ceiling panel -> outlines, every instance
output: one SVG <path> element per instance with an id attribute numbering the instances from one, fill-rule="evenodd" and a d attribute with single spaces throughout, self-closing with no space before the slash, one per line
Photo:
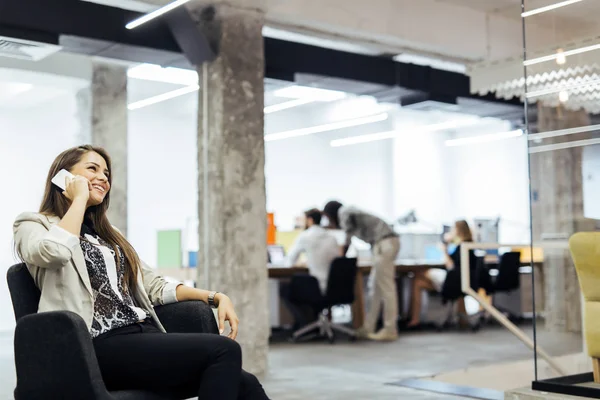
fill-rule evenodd
<path id="1" fill-rule="evenodd" d="M 438 0 L 438 2 L 456 5 L 473 9 L 478 11 L 482 11 L 487 13 L 503 11 L 514 9 L 520 10 L 521 4 L 521 0 Z"/>
<path id="2" fill-rule="evenodd" d="M 565 24 L 570 23 L 574 28 L 576 23 L 582 21 L 595 23 L 597 20 L 597 12 L 600 11 L 600 3 L 596 0 L 585 0 L 577 3 L 531 17 L 528 21 L 538 24 L 556 24 L 558 20 L 564 20 Z M 492 13 L 514 18 L 520 18 L 521 10 L 521 0 L 436 0 L 439 2 L 460 6 L 487 13 Z M 560 0 L 526 0 L 526 11 L 550 5 L 555 4 Z"/>

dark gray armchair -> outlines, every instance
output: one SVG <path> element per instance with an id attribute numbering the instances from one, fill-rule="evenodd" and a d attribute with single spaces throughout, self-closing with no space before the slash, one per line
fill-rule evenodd
<path id="1" fill-rule="evenodd" d="M 14 395 L 16 400 L 33 400 L 53 398 L 68 400 L 167 400 L 197 398 L 197 388 L 182 389 L 181 393 L 157 393 L 141 391 L 127 391 L 109 392 L 102 379 L 91 338 L 83 319 L 75 313 L 64 311 L 37 313 L 40 294 L 24 263 L 12 266 L 8 271 L 7 278 L 17 323 L 14 342 L 17 385 Z M 155 311 L 168 332 L 197 332 L 218 334 L 218 328 L 211 309 L 204 302 L 190 301 L 156 307 Z"/>

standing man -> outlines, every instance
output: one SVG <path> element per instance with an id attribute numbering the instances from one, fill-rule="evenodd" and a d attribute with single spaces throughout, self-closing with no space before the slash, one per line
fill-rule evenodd
<path id="1" fill-rule="evenodd" d="M 291 267 L 295 265 L 302 253 L 306 253 L 307 266 L 312 277 L 316 278 L 318 285 L 314 284 L 314 280 L 296 279 L 295 289 L 297 293 L 290 293 L 290 285 L 281 285 L 280 294 L 287 306 L 294 316 L 296 329 L 309 322 L 306 312 L 293 301 L 297 298 L 307 298 L 316 297 L 313 291 L 318 290 L 325 294 L 330 268 L 333 260 L 340 256 L 340 249 L 336 240 L 326 229 L 320 226 L 321 218 L 321 212 L 315 208 L 305 212 L 306 229 L 297 237 L 289 252 L 286 262 L 286 266 Z"/>
<path id="2" fill-rule="evenodd" d="M 373 258 L 373 266 L 371 273 L 374 284 L 374 289 L 371 294 L 370 306 L 363 326 L 357 331 L 360 337 L 378 341 L 392 341 L 398 338 L 397 324 L 398 312 L 398 301 L 395 277 L 395 260 L 399 252 L 400 246 L 399 237 L 387 223 L 378 217 L 352 207 L 344 207 L 340 202 L 331 201 L 325 205 L 323 213 L 329 220 L 330 227 L 343 230 L 346 235 L 344 254 L 347 250 L 353 236 L 370 244 Z M 383 304 L 383 328 L 375 333 L 375 327 Z"/>

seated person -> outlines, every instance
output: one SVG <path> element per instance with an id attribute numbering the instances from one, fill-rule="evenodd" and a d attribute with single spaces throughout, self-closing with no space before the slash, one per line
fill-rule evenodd
<path id="1" fill-rule="evenodd" d="M 103 149 L 86 145 L 68 149 L 57 157 L 50 168 L 39 213 L 22 213 L 14 223 L 14 241 L 18 255 L 26 265 L 40 291 L 39 312 L 66 310 L 80 315 L 88 328 L 103 379 L 109 390 L 144 390 L 161 392 L 193 387 L 201 399 L 268 399 L 257 378 L 241 369 L 241 348 L 235 341 L 238 330 L 238 320 L 232 302 L 226 295 L 168 282 L 140 260 L 134 248 L 120 232 L 111 225 L 107 217 L 112 179 L 110 158 Z M 154 310 L 155 306 L 188 300 L 199 300 L 218 308 L 219 328 L 222 334 L 225 320 L 230 322 L 232 332 L 227 336 L 199 333 L 167 333 Z M 75 176 L 66 179 L 64 192 L 50 180 L 63 168 Z"/>
<path id="2" fill-rule="evenodd" d="M 290 267 L 294 266 L 298 261 L 301 254 L 306 253 L 307 265 L 310 275 L 317 279 L 320 291 L 324 294 L 327 287 L 327 282 L 330 268 L 332 263 L 335 258 L 340 256 L 340 248 L 334 236 L 329 233 L 326 229 L 320 226 L 321 218 L 321 212 L 316 209 L 312 209 L 305 212 L 305 229 L 296 239 L 290 250 L 285 264 Z M 307 314 L 299 305 L 295 304 L 290 288 L 290 284 L 282 284 L 280 292 L 282 298 L 293 315 L 295 320 L 294 328 L 297 328 L 309 322 Z M 307 286 L 299 285 L 296 281 L 295 290 L 303 293 L 295 293 L 301 297 L 310 296 L 311 287 L 309 281 L 305 281 Z"/>
<path id="3" fill-rule="evenodd" d="M 460 268 L 460 244 L 464 242 L 472 242 L 472 234 L 469 226 L 467 222 L 463 220 L 455 221 L 453 229 L 446 236 L 442 245 L 443 247 L 445 262 L 445 269 L 434 268 L 416 273 L 413 284 L 411 310 L 411 320 L 407 323 L 407 328 L 414 328 L 420 325 L 421 301 L 423 290 L 430 291 L 441 292 L 449 269 Z M 450 255 L 448 251 L 448 243 L 451 242 L 457 246 Z"/>

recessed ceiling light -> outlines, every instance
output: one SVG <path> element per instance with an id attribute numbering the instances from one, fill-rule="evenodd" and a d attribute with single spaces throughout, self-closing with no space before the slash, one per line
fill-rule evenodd
<path id="1" fill-rule="evenodd" d="M 559 49 L 557 50 L 557 54 L 556 63 L 559 65 L 564 65 L 566 62 L 566 57 L 564 54 L 564 53 L 563 49 Z"/>
<path id="2" fill-rule="evenodd" d="M 562 91 L 560 92 L 559 93 L 559 101 L 562 103 L 564 103 L 568 101 L 569 99 L 569 93 L 566 91 Z"/>

